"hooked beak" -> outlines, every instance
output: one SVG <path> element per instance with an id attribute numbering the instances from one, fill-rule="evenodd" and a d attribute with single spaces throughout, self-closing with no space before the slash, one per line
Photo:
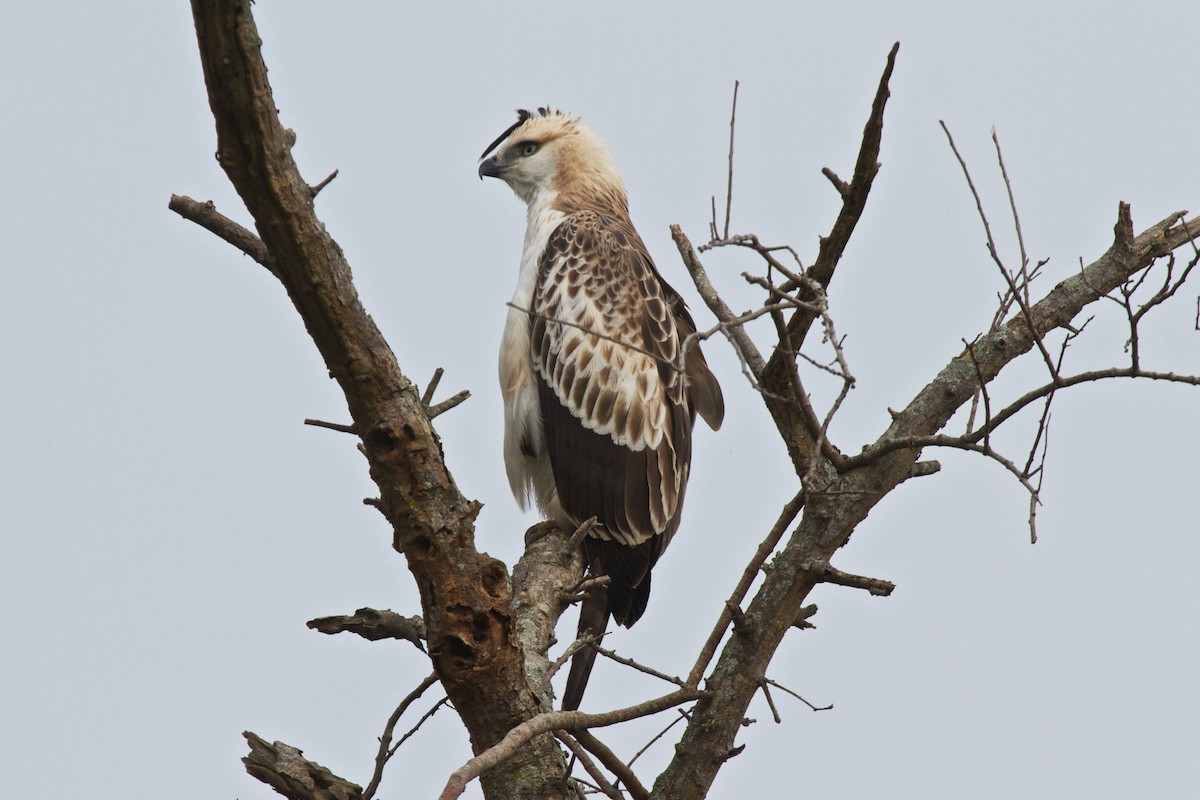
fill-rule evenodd
<path id="1" fill-rule="evenodd" d="M 486 159 L 479 164 L 478 170 L 478 174 L 481 180 L 485 177 L 491 177 L 500 178 L 504 170 L 502 166 L 497 163 L 495 156 Z"/>

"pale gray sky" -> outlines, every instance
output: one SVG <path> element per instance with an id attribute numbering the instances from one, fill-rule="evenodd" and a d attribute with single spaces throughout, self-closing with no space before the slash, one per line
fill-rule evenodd
<path id="1" fill-rule="evenodd" d="M 274 798 L 242 770 L 243 728 L 295 745 L 342 776 L 366 783 L 383 721 L 429 667 L 410 645 L 317 635 L 303 621 L 368 605 L 415 613 L 417 596 L 382 518 L 359 501 L 374 492 L 350 437 L 301 426 L 304 417 L 345 420 L 344 405 L 280 287 L 263 269 L 165 208 L 171 192 L 190 194 L 248 221 L 219 168 L 187 2 L 9 4 L 0 33 L 0 227 L 5 288 L 0 304 L 3 427 L 0 466 L 0 732 L 0 781 L 11 798 Z M 707 321 L 667 236 L 670 222 L 704 239 L 712 194 L 723 195 L 729 98 L 734 79 L 741 83 L 733 228 L 796 247 L 808 262 L 837 208 L 822 165 L 848 178 L 875 85 L 892 41 L 901 40 L 876 189 L 831 293 L 858 385 L 833 430 L 836 443 L 853 453 L 989 320 L 999 283 L 965 186 L 936 121 L 945 118 L 973 169 L 1007 256 L 1015 256 L 989 136 L 999 130 L 1032 257 L 1051 259 L 1042 291 L 1109 247 L 1118 200 L 1130 201 L 1138 230 L 1179 209 L 1200 207 L 1194 87 L 1200 8 L 1184 3 L 882 3 L 666 3 L 462 5 L 259 1 L 254 5 L 283 122 L 298 133 L 297 160 L 312 182 L 341 169 L 316 206 L 351 262 L 362 297 L 415 381 L 445 366 L 444 394 L 468 387 L 475 397 L 436 423 L 463 492 L 484 502 L 478 544 L 511 564 L 532 517 L 518 513 L 502 474 L 494 355 L 519 256 L 525 211 L 503 185 L 476 179 L 476 157 L 521 106 L 550 104 L 577 112 L 609 143 L 629 187 L 634 218 L 664 273 Z M 1198 395 L 1179 386 L 1119 384 L 1077 388 L 1056 402 L 1039 545 L 1028 544 L 1025 496 L 1000 467 L 944 452 L 942 474 L 909 483 L 877 507 L 836 563 L 898 584 L 889 600 L 828 586 L 815 592 L 817 630 L 789 636 L 770 676 L 833 710 L 818 715 L 781 696 L 782 725 L 756 700 L 744 752 L 722 771 L 711 797 L 1180 797 L 1200 786 L 1196 624 Z M 771 424 L 722 342 L 707 346 L 731 406 L 721 433 L 700 430 L 684 526 L 659 568 L 647 617 L 610 643 L 669 672 L 684 671 L 744 562 L 794 486 Z M 452 713 L 442 712 L 399 753 L 381 797 L 432 797 L 470 751 Z M 1146 326 L 1142 356 L 1150 367 L 1200 372 L 1194 286 Z M 1125 340 L 1116 307 L 1108 303 L 1067 362 L 1075 370 L 1111 363 Z M 595 709 L 657 689 L 601 663 L 584 705 Z M 754 265 L 730 253 L 707 262 L 736 307 L 754 301 L 737 276 Z M 1034 360 L 1002 380 L 996 396 L 1011 397 L 1043 378 Z M 657 721 L 604 737 L 625 756 L 647 740 Z M 649 778 L 671 753 L 661 745 L 641 761 Z M 1028 424 L 997 440 L 1018 455 Z"/>

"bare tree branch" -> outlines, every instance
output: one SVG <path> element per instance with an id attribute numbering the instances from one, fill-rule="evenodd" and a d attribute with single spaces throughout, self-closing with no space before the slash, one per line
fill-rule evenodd
<path id="1" fill-rule="evenodd" d="M 431 403 L 435 392 L 444 374 L 444 369 L 441 367 L 437 367 L 421 398 L 422 404 L 428 407 Z"/>
<path id="2" fill-rule="evenodd" d="M 598 653 L 615 662 L 679 687 L 687 687 L 686 682 L 678 677 L 672 676 L 640 663 L 636 660 L 621 656 L 614 651 L 603 647 L 593 641 L 588 645 L 594 648 Z"/>
<path id="3" fill-rule="evenodd" d="M 726 205 L 724 225 L 724 237 L 729 236 L 732 195 L 732 187 L 734 170 L 733 166 L 734 160 L 734 139 L 736 116 L 736 111 L 739 82 L 735 80 L 729 126 L 730 127 Z"/>
<path id="4" fill-rule="evenodd" d="M 426 406 L 426 411 L 429 418 L 431 420 L 456 407 L 469 398 L 471 395 L 468 390 L 462 390 L 449 398 L 431 406 Z"/>
<path id="5" fill-rule="evenodd" d="M 349 434 L 357 435 L 357 432 L 353 425 L 349 425 L 308 418 L 303 421 L 305 425 L 307 425 Z"/>
<path id="6" fill-rule="evenodd" d="M 395 548 L 404 554 L 421 596 L 430 656 L 440 680 L 470 732 L 473 746 L 482 752 L 540 709 L 527 681 L 525 653 L 514 622 L 513 587 L 505 565 L 474 548 L 474 521 L 481 505 L 462 496 L 444 462 L 441 448 L 418 389 L 403 375 L 390 348 L 360 302 L 344 254 L 314 212 L 312 192 L 291 155 L 295 137 L 279 120 L 250 4 L 237 0 L 193 0 L 192 8 L 209 102 L 216 123 L 218 160 L 249 211 L 279 277 L 332 375 L 345 394 L 350 415 L 379 490 L 379 507 L 392 526 Z M 484 793 L 491 797 L 510 796 L 524 774 L 538 774 L 544 798 L 568 797 L 562 752 L 550 735 L 530 740 L 517 763 L 500 766 L 484 779 Z"/>
<path id="7" fill-rule="evenodd" d="M 895 588 L 894 584 L 888 581 L 856 575 L 844 572 L 835 568 L 826 561 L 812 560 L 801 565 L 802 568 L 815 574 L 819 582 L 828 583 L 854 588 L 863 589 L 876 596 L 889 596 Z"/>
<path id="8" fill-rule="evenodd" d="M 470 781 L 510 759 L 530 738 L 556 730 L 571 731 L 583 728 L 602 727 L 650 715 L 705 696 L 704 692 L 691 689 L 680 689 L 669 694 L 631 706 L 599 714 L 591 714 L 578 711 L 553 711 L 540 714 L 511 729 L 502 741 L 477 755 L 452 774 L 438 799 L 453 800 L 461 795 Z"/>
<path id="9" fill-rule="evenodd" d="M 273 258 L 264 244 L 254 233 L 216 211 L 213 201 L 200 202 L 186 196 L 172 195 L 168 205 L 169 209 L 215 234 L 277 275 Z"/>
<path id="10" fill-rule="evenodd" d="M 677 709 L 678 715 L 666 727 L 653 737 L 641 748 L 633 756 L 628 763 L 631 767 L 634 762 L 677 724 L 688 719 L 688 714 L 686 710 L 682 709 Z"/>
<path id="11" fill-rule="evenodd" d="M 1062 378 L 1057 383 L 1048 383 L 1028 392 L 995 414 L 988 429 L 993 430 L 1035 401 L 1047 397 L 1052 393 L 1084 383 L 1117 378 L 1133 378 L 1193 385 L 1200 385 L 1200 376 L 1146 371 L 1126 367 L 1090 371 Z M 978 428 L 971 433 L 961 436 L 930 435 L 918 437 L 897 438 L 883 437 L 858 454 L 848 457 L 845 466 L 847 470 L 855 469 L 894 451 L 933 446 L 941 446 L 987 453 L 988 449 L 977 444 L 985 435 L 985 428 Z"/>
<path id="12" fill-rule="evenodd" d="M 357 609 L 353 615 L 340 615 L 317 618 L 306 622 L 307 627 L 329 635 L 344 632 L 350 632 L 372 641 L 383 639 L 395 639 L 409 641 L 424 652 L 425 624 L 423 618 L 416 616 L 404 617 L 390 609 L 378 610 L 364 607 Z"/>
<path id="13" fill-rule="evenodd" d="M 554 736 L 567 747 L 592 778 L 600 792 L 613 800 L 623 800 L 622 794 L 607 778 L 591 759 L 588 753 L 572 735 L 564 731 L 556 731 Z"/>
<path id="14" fill-rule="evenodd" d="M 821 239 L 817 258 L 807 273 L 809 278 L 824 289 L 828 287 L 847 244 L 865 208 L 868 196 L 880 166 L 878 161 L 882 139 L 883 115 L 890 92 L 888 87 L 899 46 L 897 42 L 889 53 L 865 128 L 852 179 L 844 190 L 835 182 L 843 201 L 841 209 L 828 235 Z M 788 372 L 794 362 L 792 353 L 798 352 L 816 315 L 803 310 L 795 310 L 787 321 L 786 330 L 787 336 L 771 356 L 763 370 L 760 382 L 765 389 L 764 398 L 799 476 L 809 475 L 811 463 L 821 452 L 815 446 L 816 435 L 810 431 L 801 414 L 791 403 L 779 401 L 776 397 L 787 396 L 789 383 Z"/>
<path id="15" fill-rule="evenodd" d="M 269 743 L 247 730 L 243 734 L 250 746 L 250 753 L 242 759 L 248 773 L 291 800 L 360 800 L 363 790 L 359 786 L 334 775 L 324 767 L 303 758 L 301 751 L 282 742 Z"/>
<path id="16" fill-rule="evenodd" d="M 766 684 L 773 686 L 799 700 L 807 706 L 814 712 L 833 710 L 833 705 L 817 706 L 812 703 L 802 696 L 774 680 L 768 678 L 764 680 Z"/>
<path id="17" fill-rule="evenodd" d="M 649 793 L 628 765 L 618 757 L 602 742 L 586 729 L 577 729 L 572 734 L 576 740 L 589 752 L 596 756 L 598 760 L 618 778 L 619 782 L 625 786 L 634 800 L 648 800 Z"/>

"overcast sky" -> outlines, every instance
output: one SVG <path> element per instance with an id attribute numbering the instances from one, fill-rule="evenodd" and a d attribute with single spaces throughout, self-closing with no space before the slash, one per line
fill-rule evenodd
<path id="1" fill-rule="evenodd" d="M 360 502 L 375 492 L 351 437 L 302 426 L 304 417 L 346 421 L 344 403 L 281 288 L 265 270 L 166 208 L 170 193 L 188 194 L 250 224 L 214 159 L 215 141 L 187 2 L 146 0 L 122 4 L 13 3 L 0 27 L 0 225 L 4 290 L 0 295 L 0 608 L 0 795 L 16 798 L 272 798 L 273 791 L 244 774 L 242 729 L 293 744 L 340 775 L 365 785 L 385 718 L 430 669 L 411 645 L 314 634 L 304 621 L 369 605 L 415 614 L 417 595 L 382 517 Z M 512 565 L 532 516 L 518 512 L 503 475 L 495 354 L 520 251 L 525 209 L 500 182 L 476 179 L 476 157 L 522 107 L 549 104 L 577 112 L 609 143 L 629 189 L 633 217 L 663 272 L 708 322 L 668 237 L 677 222 L 698 242 L 706 237 L 711 195 L 723 196 L 731 85 L 740 79 L 733 229 L 794 246 L 808 264 L 838 208 L 821 166 L 848 177 L 887 49 L 900 40 L 876 188 L 830 294 L 857 386 L 832 430 L 835 443 L 854 453 L 990 320 L 1001 281 L 987 256 L 972 202 L 937 120 L 946 120 L 975 174 L 1006 259 L 1017 258 L 989 135 L 999 131 L 1032 258 L 1050 258 L 1039 295 L 1108 248 L 1119 200 L 1130 201 L 1137 230 L 1200 202 L 1195 76 L 1200 7 L 1186 3 L 901 3 L 652 4 L 434 4 L 258 1 L 254 6 L 282 121 L 297 132 L 296 160 L 311 183 L 339 168 L 316 208 L 350 260 L 362 299 L 416 382 L 445 366 L 442 397 L 466 387 L 474 398 L 437 421 L 448 462 L 466 496 L 482 500 L 478 545 Z M 1026 495 L 1001 468 L 974 457 L 930 451 L 943 472 L 907 484 L 880 504 L 834 563 L 898 584 L 888 600 L 833 586 L 814 591 L 817 629 L 788 636 L 769 676 L 832 710 L 816 714 L 781 696 L 782 724 L 756 699 L 743 753 L 721 771 L 711 797 L 1182 797 L 1200 784 L 1196 622 L 1198 393 L 1185 387 L 1128 383 L 1082 386 L 1056 399 L 1038 545 L 1029 545 Z M 683 527 L 658 569 L 646 618 L 610 644 L 669 672 L 685 672 L 743 564 L 796 486 L 771 422 L 722 341 L 706 347 L 730 405 L 721 433 L 700 429 Z M 470 750 L 453 713 L 442 711 L 399 752 L 380 796 L 433 797 Z M 1195 285 L 1146 323 L 1141 346 L 1146 367 L 1200 373 Z M 1118 363 L 1126 336 L 1117 306 L 1107 302 L 1067 360 L 1069 372 Z M 646 697 L 660 688 L 601 662 L 584 704 L 593 710 Z M 707 256 L 709 271 L 737 308 L 758 301 L 737 276 L 754 263 L 735 253 Z M 1013 398 L 1046 377 L 1036 358 L 1006 372 L 993 401 Z M 657 720 L 603 737 L 629 757 L 660 724 Z M 994 441 L 1023 461 L 1030 419 Z M 649 781 L 672 754 L 662 743 L 638 763 Z M 812 377 L 820 401 L 832 387 Z"/>

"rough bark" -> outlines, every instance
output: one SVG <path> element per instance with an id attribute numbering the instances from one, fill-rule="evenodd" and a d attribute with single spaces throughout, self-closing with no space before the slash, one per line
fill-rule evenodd
<path id="1" fill-rule="evenodd" d="M 281 742 L 269 743 L 252 733 L 243 732 L 251 749 L 250 754 L 243 758 L 248 773 L 262 781 L 290 800 L 358 800 L 362 797 L 363 789 L 357 785 L 340 778 L 318 764 L 304 759 L 301 751 Z"/>
<path id="2" fill-rule="evenodd" d="M 416 388 L 401 372 L 394 355 L 360 302 L 340 247 L 329 235 L 313 210 L 314 192 L 302 178 L 289 150 L 295 136 L 279 122 L 249 3 L 242 0 L 193 0 L 192 6 L 210 105 L 216 122 L 219 161 L 252 216 L 259 236 L 271 257 L 272 270 L 282 282 L 333 377 L 341 387 L 380 494 L 380 507 L 394 530 L 394 546 L 404 554 L 420 592 L 431 658 L 438 676 L 467 727 L 476 753 L 485 749 L 538 711 L 537 699 L 527 683 L 508 572 L 502 563 L 475 549 L 472 526 L 480 505 L 462 497 L 444 463 L 441 447 Z M 564 797 L 567 791 L 562 755 L 552 735 L 535 738 L 519 755 L 483 776 L 488 797 Z"/>

